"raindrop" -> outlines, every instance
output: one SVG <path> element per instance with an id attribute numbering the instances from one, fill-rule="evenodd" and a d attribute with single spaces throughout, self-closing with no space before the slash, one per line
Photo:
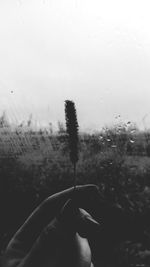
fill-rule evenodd
<path id="1" fill-rule="evenodd" d="M 135 143 L 135 141 L 131 139 L 130 138 L 130 143 Z"/>
<path id="2" fill-rule="evenodd" d="M 114 148 L 118 147 L 115 145 L 110 146 L 113 148 Z"/>

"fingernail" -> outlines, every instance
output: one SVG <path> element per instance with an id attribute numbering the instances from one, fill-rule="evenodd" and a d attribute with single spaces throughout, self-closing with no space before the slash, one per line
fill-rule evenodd
<path id="1" fill-rule="evenodd" d="M 88 217 L 84 219 L 90 224 L 95 226 L 100 227 L 100 224 L 95 220 L 91 217 Z"/>

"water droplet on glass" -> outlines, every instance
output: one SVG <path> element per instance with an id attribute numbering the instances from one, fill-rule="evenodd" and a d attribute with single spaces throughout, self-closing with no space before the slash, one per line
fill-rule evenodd
<path id="1" fill-rule="evenodd" d="M 110 146 L 113 148 L 114 148 L 118 147 L 115 145 Z"/>

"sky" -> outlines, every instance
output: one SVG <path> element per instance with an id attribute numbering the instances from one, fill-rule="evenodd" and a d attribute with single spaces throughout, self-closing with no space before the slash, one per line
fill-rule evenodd
<path id="1" fill-rule="evenodd" d="M 113 125 L 120 120 L 125 122 L 129 121 L 134 122 L 141 128 L 150 126 L 150 28 L 150 18 L 149 14 L 150 2 L 145 0 L 140 1 L 136 0 L 102 0 L 11 0 L 0 0 L 0 114 L 5 111 L 10 121 L 16 123 L 27 120 L 31 113 L 34 122 L 42 126 L 51 123 L 55 126 L 59 120 L 64 122 L 64 100 L 69 99 L 75 102 L 79 124 L 81 130 L 97 130 L 104 126 Z"/>

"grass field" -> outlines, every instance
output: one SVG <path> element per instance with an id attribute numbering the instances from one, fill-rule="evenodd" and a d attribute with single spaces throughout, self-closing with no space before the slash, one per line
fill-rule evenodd
<path id="1" fill-rule="evenodd" d="M 46 197 L 65 188 L 72 186 L 73 182 L 73 171 L 69 156 L 69 151 L 65 129 L 61 126 L 55 134 L 50 128 L 35 130 L 29 125 L 28 127 L 22 126 L 17 126 L 13 128 L 9 125 L 3 122 L 0 127 L 0 208 L 1 212 L 0 233 L 0 248 L 2 253 L 7 243 L 11 236 L 35 207 Z M 133 212 L 142 212 L 150 208 L 150 135 L 148 131 L 142 132 L 137 129 L 134 125 L 127 125 L 123 124 L 110 129 L 106 128 L 101 131 L 92 134 L 84 133 L 80 133 L 79 150 L 79 161 L 77 165 L 77 184 L 81 184 L 94 183 L 98 186 L 106 201 L 120 205 L 125 210 L 129 210 Z M 129 250 L 131 266 L 138 266 L 135 264 L 141 264 L 140 252 L 144 254 L 142 244 L 133 245 L 129 242 L 120 245 L 116 252 L 125 260 L 118 266 L 125 266 L 127 247 Z M 138 250 L 140 256 L 135 258 L 138 260 L 133 265 L 134 257 Z M 147 258 L 144 263 L 146 267 Z M 149 254 L 145 248 L 145 253 Z"/>

